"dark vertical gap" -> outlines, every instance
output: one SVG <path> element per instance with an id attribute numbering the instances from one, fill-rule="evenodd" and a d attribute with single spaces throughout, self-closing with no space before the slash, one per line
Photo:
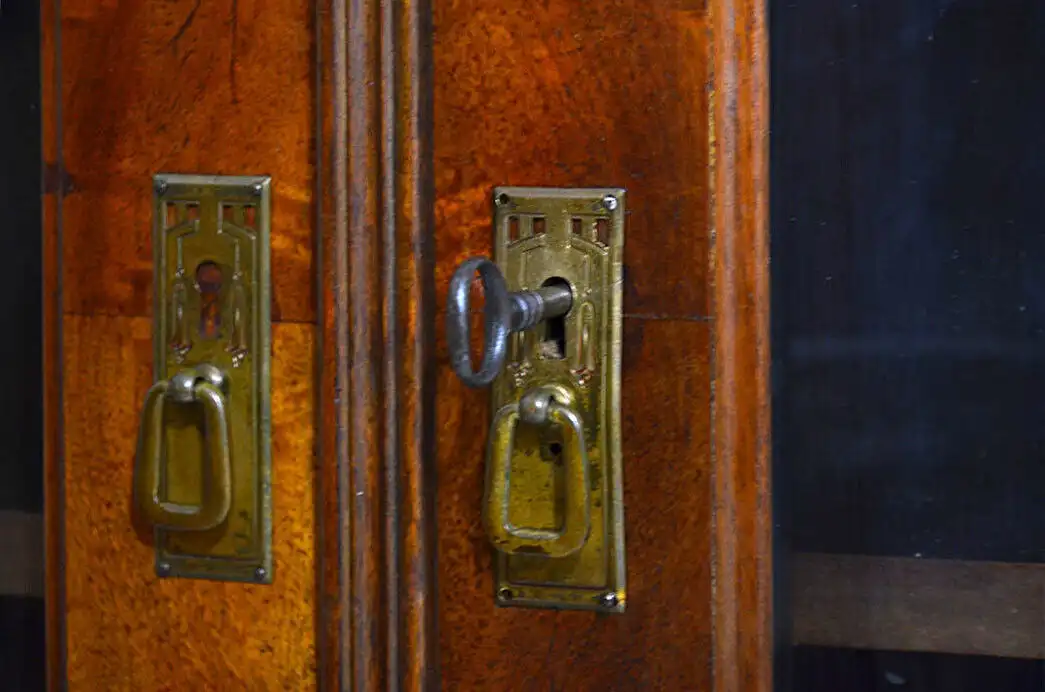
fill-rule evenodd
<path id="1" fill-rule="evenodd" d="M 52 57 L 53 73 L 50 80 L 54 115 L 41 114 L 54 122 L 54 141 L 56 169 L 60 174 L 56 192 L 54 243 L 53 331 L 54 355 L 50 377 L 56 380 L 54 388 L 56 399 L 52 406 L 54 413 L 53 464 L 56 509 L 49 516 L 54 518 L 55 525 L 52 530 L 55 549 L 47 555 L 55 558 L 57 564 L 45 564 L 45 576 L 57 571 L 52 597 L 56 602 L 44 608 L 46 617 L 49 610 L 57 615 L 45 625 L 45 662 L 47 658 L 46 638 L 50 637 L 56 640 L 57 660 L 50 666 L 46 665 L 45 682 L 53 689 L 64 688 L 67 678 L 68 648 L 65 621 L 66 604 L 65 557 L 65 474 L 64 409 L 61 403 L 64 392 L 63 348 L 64 280 L 64 266 L 62 250 L 64 246 L 64 199 L 65 195 L 64 136 L 64 116 L 62 90 L 62 59 L 61 0 L 53 0 L 52 11 L 54 53 Z M 39 246 L 43 252 L 44 241 L 42 237 Z M 34 54 L 39 61 L 40 53 L 38 49 Z M 41 192 L 47 192 L 42 183 L 41 176 Z M 41 85 L 46 81 L 38 78 L 37 83 Z M 40 29 L 39 19 L 33 25 Z M 43 45 L 39 35 L 37 43 Z"/>
<path id="2" fill-rule="evenodd" d="M 792 642 L 790 517 L 790 503 L 792 495 L 788 487 L 789 475 L 783 462 L 785 449 L 781 432 L 786 426 L 786 411 L 776 405 L 777 392 L 783 388 L 787 376 L 785 359 L 777 357 L 786 332 L 785 313 L 774 304 L 783 274 L 774 266 L 778 263 L 786 264 L 789 256 L 784 227 L 787 217 L 787 200 L 782 198 L 777 187 L 789 145 L 784 137 L 771 136 L 769 140 L 770 200 L 770 256 L 774 265 L 770 275 L 770 327 L 772 444 L 771 473 L 773 481 L 773 579 L 774 691 L 779 692 L 792 692 Z M 795 46 L 795 21 L 796 7 L 770 2 L 767 6 L 767 21 L 769 30 L 770 72 L 770 130 L 774 131 L 778 122 L 785 121 L 788 107 L 793 107 L 778 79 L 783 79 L 783 63 L 789 56 L 784 46 Z"/>
<path id="3" fill-rule="evenodd" d="M 324 378 L 330 374 L 326 369 L 327 335 L 324 298 L 326 271 L 324 204 L 326 189 L 326 162 L 323 158 L 327 151 L 324 115 L 324 105 L 328 93 L 325 88 L 324 67 L 326 63 L 324 31 L 329 19 L 323 10 L 329 5 L 322 0 L 314 2 L 311 32 L 313 39 L 313 97 L 312 101 L 314 134 L 312 154 L 314 165 L 313 206 L 313 297 L 317 329 L 314 345 L 313 395 L 313 461 L 314 499 L 313 516 L 315 529 L 314 544 L 316 563 L 314 582 L 317 603 L 314 627 L 318 689 L 322 692 L 327 692 L 330 658 L 335 657 L 329 636 L 331 609 L 327 603 L 327 587 L 326 578 L 328 563 L 326 535 L 330 528 L 327 524 L 326 500 L 328 483 L 326 463 L 326 427 L 324 419 Z"/>
<path id="4" fill-rule="evenodd" d="M 544 357 L 550 357 L 558 359 L 565 359 L 567 352 L 565 315 L 555 317 L 544 320 L 544 324 L 536 327 L 543 330 L 542 340 L 544 344 Z M 557 286 L 569 289 L 571 284 L 561 277 L 551 277 L 543 283 L 541 287 Z"/>
<path id="5" fill-rule="evenodd" d="M 43 411 L 43 291 L 25 290 L 43 283 L 42 151 L 40 6 L 30 0 L 4 0 L 0 26 L 0 197 L 0 214 L 5 226 L 4 272 L 0 273 L 0 305 L 6 336 L 0 343 L 0 366 L 5 384 L 0 393 L 4 454 L 0 456 L 0 533 L 26 533 L 25 552 L 3 555 L 5 576 L 0 581 L 0 678 L 5 689 L 42 690 L 46 676 L 43 587 L 44 539 L 42 525 L 44 486 Z M 56 188 L 60 188 L 61 175 L 51 175 Z M 34 583 L 26 583 L 11 575 L 21 575 Z"/>

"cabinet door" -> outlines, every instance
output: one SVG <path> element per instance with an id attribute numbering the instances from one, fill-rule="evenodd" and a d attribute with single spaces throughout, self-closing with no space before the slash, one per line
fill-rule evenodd
<path id="1" fill-rule="evenodd" d="M 315 517 L 313 351 L 315 313 L 313 286 L 314 88 L 314 9 L 306 2 L 43 2 L 45 158 L 65 183 L 45 199 L 48 427 L 49 664 L 52 686 L 74 690 L 303 690 L 315 688 L 318 617 Z M 159 174 L 272 175 L 272 370 L 272 547 L 275 578 L 271 586 L 158 576 L 151 528 L 136 521 L 132 505 L 132 476 L 143 396 L 153 382 L 153 176 Z"/>
<path id="2" fill-rule="evenodd" d="M 62 182 L 44 202 L 49 648 L 49 668 L 54 689 L 199 690 L 769 690 L 771 638 L 768 473 L 767 92 L 763 6 L 741 0 L 597 1 L 192 0 L 165 2 L 71 0 L 44 8 L 44 156 Z M 463 386 L 451 371 L 444 329 L 445 295 L 452 270 L 469 255 L 491 255 L 491 191 L 504 186 L 626 189 L 620 398 L 628 591 L 624 615 L 500 607 L 493 594 L 494 556 L 481 522 L 489 396 Z M 270 586 L 158 577 L 149 532 L 131 521 L 132 470 L 142 398 L 153 381 L 152 179 L 155 174 L 271 175 L 272 495 L 274 581 Z"/>
<path id="3" fill-rule="evenodd" d="M 472 255 L 492 255 L 491 195 L 494 185 L 627 188 L 621 402 L 628 610 L 622 615 L 494 607 L 494 556 L 480 522 L 490 394 L 464 387 L 451 371 L 439 320 L 436 448 L 440 674 L 445 690 L 759 690 L 769 685 L 769 557 L 766 399 L 766 249 L 763 241 L 766 197 L 764 40 L 761 5 L 729 2 L 434 2 L 434 132 L 436 292 L 441 302 L 454 267 Z"/>

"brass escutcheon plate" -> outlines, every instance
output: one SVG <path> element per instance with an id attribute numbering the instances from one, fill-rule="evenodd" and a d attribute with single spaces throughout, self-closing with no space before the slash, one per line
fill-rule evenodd
<path id="1" fill-rule="evenodd" d="M 213 366 L 225 374 L 231 466 L 231 504 L 225 521 L 205 531 L 155 529 L 155 572 L 162 577 L 185 577 L 270 584 L 273 577 L 271 546 L 270 353 L 270 270 L 269 266 L 270 178 L 266 176 L 221 176 L 161 174 L 154 176 L 154 364 L 156 381 L 165 380 L 196 366 Z M 161 490 L 166 500 L 193 505 L 201 502 L 205 448 L 199 411 L 190 405 L 165 407 Z"/>
<path id="2" fill-rule="evenodd" d="M 495 552 L 495 598 L 498 605 L 624 612 L 626 600 L 620 409 L 620 382 L 625 191 L 621 189 L 576 189 L 501 187 L 494 190 L 495 263 L 503 270 L 510 291 L 535 290 L 549 282 L 570 284 L 575 300 L 567 316 L 509 336 L 508 363 L 492 388 L 492 411 L 499 411 L 537 386 L 557 387 L 567 392 L 585 427 L 589 466 L 591 530 L 582 548 L 564 557 Z M 540 530 L 562 529 L 568 464 L 563 464 L 564 439 L 561 428 L 518 425 L 510 462 L 510 524 Z"/>

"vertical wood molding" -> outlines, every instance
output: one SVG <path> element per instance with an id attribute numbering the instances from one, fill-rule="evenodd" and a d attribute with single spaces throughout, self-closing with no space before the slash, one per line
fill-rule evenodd
<path id="1" fill-rule="evenodd" d="M 318 0 L 314 28 L 316 146 L 315 151 L 316 183 L 314 204 L 317 223 L 316 268 L 317 331 L 316 348 L 316 471 L 317 621 L 317 688 L 324 692 L 342 690 L 344 664 L 342 646 L 348 628 L 343 621 L 342 580 L 348 551 L 340 546 L 347 516 L 341 510 L 347 496 L 347 444 L 345 407 L 339 405 L 347 378 L 347 358 L 343 355 L 347 342 L 347 200 L 344 171 L 347 130 L 345 123 L 345 1 Z"/>
<path id="2" fill-rule="evenodd" d="M 437 601 L 435 587 L 436 542 L 435 521 L 435 276 L 433 139 L 432 14 L 429 0 L 406 0 L 394 5 L 398 10 L 395 53 L 401 56 L 397 70 L 395 119 L 403 125 L 396 131 L 398 192 L 395 212 L 402 232 L 396 233 L 392 261 L 398 268 L 398 279 L 394 283 L 399 298 L 396 316 L 400 345 L 399 362 L 403 363 L 399 388 L 399 444 L 401 491 L 397 498 L 402 509 L 399 525 L 401 539 L 400 622 L 398 658 L 401 673 L 400 688 L 412 692 L 438 690 L 436 625 Z"/>
<path id="3" fill-rule="evenodd" d="M 331 45 L 328 58 L 321 48 L 320 63 L 329 58 L 330 75 L 319 110 L 330 114 L 329 151 L 320 145 L 319 157 L 331 156 L 329 192 L 333 218 L 322 215 L 330 236 L 321 289 L 327 373 L 324 424 L 334 428 L 321 434 L 331 453 L 321 453 L 322 463 L 337 470 L 336 540 L 323 541 L 339 550 L 336 605 L 338 628 L 330 627 L 321 668 L 338 671 L 322 678 L 342 690 L 436 690 L 434 559 L 434 282 L 432 185 L 431 22 L 428 0 L 330 0 Z"/>
<path id="4" fill-rule="evenodd" d="M 770 496 L 770 387 L 768 213 L 768 53 L 765 3 L 755 0 L 712 0 L 710 9 L 712 18 L 712 74 L 713 100 L 711 134 L 713 177 L 712 211 L 714 238 L 711 256 L 714 372 L 713 419 L 714 518 L 713 665 L 716 692 L 769 692 L 772 688 L 772 520 Z"/>

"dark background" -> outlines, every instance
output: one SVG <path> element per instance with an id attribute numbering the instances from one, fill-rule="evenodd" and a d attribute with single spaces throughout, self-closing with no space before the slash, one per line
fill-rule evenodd
<path id="1" fill-rule="evenodd" d="M 39 5 L 31 0 L 2 0 L 0 7 L 0 220 L 4 245 L 0 273 L 0 371 L 0 441 L 0 512 L 18 511 L 39 515 L 43 508 L 42 365 L 42 273 L 40 62 Z M 21 594 L 0 594 L 0 689 L 20 692 L 44 689 L 44 611 L 42 597 Z M 32 555 L 4 553 L 0 557 L 5 562 L 42 560 L 42 534 L 35 547 L 40 551 Z M 42 585 L 27 585 L 29 593 L 42 594 Z"/>
<path id="2" fill-rule="evenodd" d="M 771 37 L 771 220 L 774 398 L 774 497 L 778 514 L 778 563 L 785 572 L 788 551 L 1024 562 L 1045 562 L 1045 2 L 1025 0 L 784 0 L 769 2 Z M 907 654 L 908 665 L 925 667 L 899 690 L 1042 690 L 1045 686 L 1040 663 Z M 878 690 L 885 672 L 869 654 L 802 649 L 787 661 L 795 690 Z M 778 595 L 788 590 L 787 575 L 778 573 Z M 780 619 L 787 620 L 787 603 L 779 602 Z"/>

